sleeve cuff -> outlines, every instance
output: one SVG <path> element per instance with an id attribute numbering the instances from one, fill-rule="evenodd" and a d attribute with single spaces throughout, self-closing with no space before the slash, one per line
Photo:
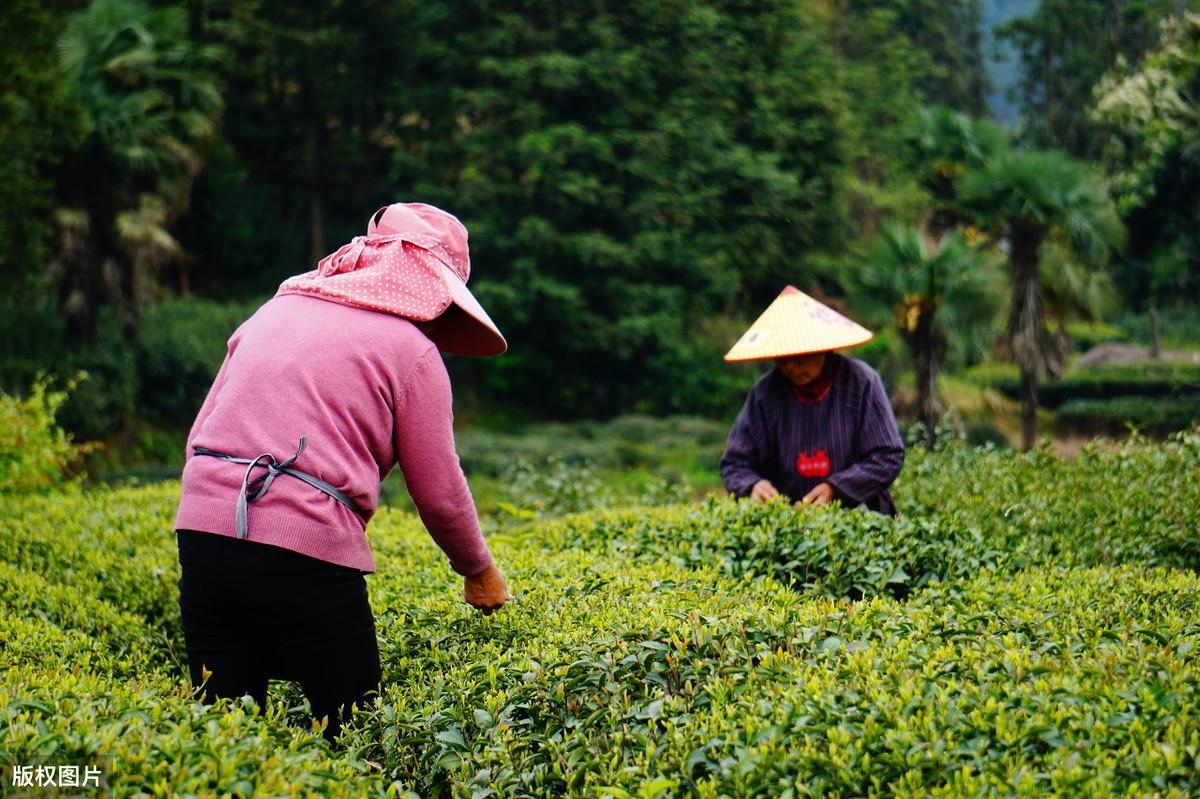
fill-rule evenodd
<path id="1" fill-rule="evenodd" d="M 856 506 L 866 501 L 857 497 L 845 490 L 839 479 L 839 475 L 829 475 L 825 480 L 833 489 L 836 498 L 842 501 L 843 505 L 847 505 Z"/>
<path id="2" fill-rule="evenodd" d="M 451 568 L 460 575 L 466 577 L 474 577 L 479 575 L 495 564 L 489 552 L 484 559 L 480 560 L 472 561 L 466 564 L 457 564 L 450 562 Z"/>

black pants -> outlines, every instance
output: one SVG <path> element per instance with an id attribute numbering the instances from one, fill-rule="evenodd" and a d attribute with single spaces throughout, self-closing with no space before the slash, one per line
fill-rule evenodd
<path id="1" fill-rule="evenodd" d="M 207 703 L 221 697 L 251 696 L 264 709 L 269 678 L 297 680 L 308 699 L 315 719 L 330 718 L 324 734 L 331 743 L 339 733 L 350 703 L 362 707 L 375 700 L 381 677 L 380 660 L 364 573 L 271 545 L 204 532 L 178 530 L 180 607 L 192 685 L 201 687 L 204 668 L 210 671 L 204 696 Z"/>

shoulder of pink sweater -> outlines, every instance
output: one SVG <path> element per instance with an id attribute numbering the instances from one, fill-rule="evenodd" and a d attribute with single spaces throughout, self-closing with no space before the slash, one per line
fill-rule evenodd
<path id="1" fill-rule="evenodd" d="M 400 376 L 399 384 L 406 382 L 408 374 L 436 345 L 409 319 L 391 314 L 302 294 L 283 294 L 271 298 L 233 334 L 237 337 L 253 325 L 266 329 L 293 328 L 301 319 L 308 336 L 320 338 L 326 346 L 347 348 L 348 353 L 369 356 Z"/>

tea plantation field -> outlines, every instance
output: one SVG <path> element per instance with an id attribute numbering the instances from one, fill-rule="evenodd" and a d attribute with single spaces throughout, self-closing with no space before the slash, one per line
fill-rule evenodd
<path id="1" fill-rule="evenodd" d="M 178 566 L 171 525 L 179 485 L 5 496 L 0 559 L 0 744 L 6 762 L 112 760 L 115 795 L 256 795 L 509 797 L 972 796 L 1200 796 L 1200 439 L 1199 430 L 1157 443 L 1098 444 L 1063 462 L 1044 449 L 1025 454 L 951 446 L 934 454 L 912 451 L 895 493 L 903 515 L 895 521 L 857 511 L 714 500 L 657 507 L 606 509 L 498 528 L 489 541 L 517 599 L 496 616 L 482 617 L 460 601 L 461 584 L 412 515 L 382 510 L 369 527 L 380 571 L 368 579 L 384 664 L 384 692 L 376 709 L 356 716 L 336 752 L 307 723 L 304 698 L 292 683 L 274 682 L 265 716 L 240 703 L 204 706 L 189 695 L 177 607 Z"/>

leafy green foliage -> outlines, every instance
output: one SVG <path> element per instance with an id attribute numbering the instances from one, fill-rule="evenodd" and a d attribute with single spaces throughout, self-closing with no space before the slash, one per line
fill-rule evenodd
<path id="1" fill-rule="evenodd" d="M 917 227 L 890 221 L 877 239 L 855 259 L 859 262 L 846 280 L 858 307 L 879 323 L 891 323 L 908 348 L 915 375 L 919 419 L 931 434 L 942 412 L 936 388 L 937 377 L 946 365 L 951 341 L 959 343 L 957 355 L 981 349 L 989 336 L 998 308 L 996 291 L 1002 278 L 996 259 L 981 247 L 969 245 L 964 234 L 957 230 L 947 233 L 934 243 Z"/>
<path id="2" fill-rule="evenodd" d="M 737 310 L 747 296 L 756 310 L 802 269 L 806 252 L 833 244 L 840 230 L 837 188 L 845 163 L 839 97 L 827 84 L 834 62 L 823 19 L 808 3 L 635 2 L 613 11 L 533 3 L 518 14 L 491 7 L 466 13 L 426 5 L 415 9 L 411 24 L 429 37 L 413 40 L 402 79 L 412 123 L 398 130 L 405 144 L 397 156 L 395 181 L 460 215 L 470 228 L 479 297 L 509 335 L 514 357 L 462 364 L 457 373 L 480 385 L 505 385 L 539 416 L 601 416 L 638 406 L 643 397 L 675 398 L 674 411 L 705 401 L 709 384 L 688 379 L 714 365 L 736 335 L 695 345 L 706 318 Z"/>
<path id="3" fill-rule="evenodd" d="M 1173 0 L 1131 0 L 1099 6 L 1086 0 L 1041 0 L 1031 14 L 1012 21 L 997 32 L 1000 38 L 1011 40 L 1024 67 L 1018 90 L 1024 138 L 1033 146 L 1061 148 L 1080 158 L 1095 158 L 1105 131 L 1089 116 L 1095 105 L 1094 88 L 1107 72 L 1122 63 L 1136 63 L 1141 55 L 1157 43 L 1161 21 L 1195 4 Z"/>
<path id="4" fill-rule="evenodd" d="M 139 308 L 160 265 L 182 257 L 180 245 L 167 228 L 187 205 L 191 183 L 203 164 L 203 146 L 214 136 L 223 102 L 211 68 L 221 55 L 219 48 L 194 45 L 189 38 L 187 15 L 180 7 L 152 8 L 141 0 L 94 0 L 87 9 L 69 18 L 59 41 L 60 66 L 72 98 L 83 113 L 83 134 L 63 162 L 71 176 L 54 217 L 63 237 L 56 265 L 61 308 L 73 343 L 90 342 L 96 337 L 96 307 L 111 301 L 118 309 L 128 339 L 136 329 Z"/>
<path id="5" fill-rule="evenodd" d="M 1200 351 L 1200 306 L 1181 304 L 1160 308 L 1160 334 L 1163 347 Z M 1148 347 L 1153 343 L 1152 319 L 1148 313 L 1125 312 L 1115 319 L 1114 324 L 1127 334 L 1129 340 Z"/>
<path id="6" fill-rule="evenodd" d="M 1058 151 L 1014 151 L 1000 153 L 980 167 L 964 174 L 959 193 L 965 207 L 974 209 L 995 238 L 1006 238 L 1011 277 L 1011 297 L 1007 335 L 1012 354 L 1022 373 L 1022 437 L 1025 448 L 1032 446 L 1036 435 L 1036 382 L 1040 374 L 1059 375 L 1065 356 L 1060 342 L 1052 342 L 1046 328 L 1042 286 L 1043 250 L 1055 242 L 1089 268 L 1101 268 L 1111 253 L 1123 244 L 1126 232 L 1098 174 L 1089 166 Z M 1067 289 L 1081 281 L 1059 280 L 1056 310 L 1064 317 L 1076 294 Z M 1062 258 L 1059 263 L 1071 263 L 1071 258 Z"/>
<path id="7" fill-rule="evenodd" d="M 904 605 L 881 599 L 855 606 L 799 599 L 767 583 L 729 583 L 700 570 L 689 581 L 667 566 L 653 574 L 596 563 L 582 585 L 567 559 L 565 573 L 552 562 L 532 573 L 540 590 L 520 606 L 524 618 L 507 617 L 479 632 L 451 628 L 470 655 L 445 656 L 439 637 L 397 642 L 402 663 L 434 660 L 436 678 L 401 668 L 380 712 L 355 740 L 382 733 L 381 759 L 423 793 L 466 797 L 483 790 L 526 795 L 855 796 L 865 782 L 890 795 L 1006 795 L 1042 785 L 1087 792 L 1159 791 L 1180 798 L 1196 787 L 1186 747 L 1195 730 L 1195 627 L 1189 616 L 1197 601 L 1197 578 L 1186 572 L 1104 569 L 1030 572 L 1003 581 L 989 572 L 952 589 L 933 589 Z M 420 606 L 403 618 L 406 627 L 424 629 L 423 618 L 445 618 L 440 604 Z"/>
<path id="8" fill-rule="evenodd" d="M 533 518 L 544 519 L 593 508 L 676 503 L 721 486 L 715 469 L 728 435 L 728 425 L 696 417 L 652 417 L 630 414 L 604 422 L 545 423 L 500 428 L 480 425 L 465 426 L 456 433 L 456 446 L 480 514 L 506 526 Z M 381 496 L 394 505 L 408 507 L 399 472 L 381 487 Z"/>
<path id="9" fill-rule="evenodd" d="M 0 154 L 0 274 L 36 285 L 44 263 L 53 251 L 54 174 L 63 148 L 78 135 L 79 112 L 69 101 L 64 76 L 56 69 L 54 42 L 60 30 L 62 16 L 81 3 L 77 0 L 9 0 L 0 16 L 0 141 L 5 142 Z M 28 287 L 33 294 L 45 290 L 39 285 Z M 7 294 L 14 293 L 11 283 Z"/>
<path id="10" fill-rule="evenodd" d="M 985 119 L 976 119 L 960 111 L 939 104 L 920 109 L 910 128 L 910 147 L 917 177 L 933 201 L 928 223 L 931 234 L 938 236 L 957 226 L 964 226 L 970 219 L 959 202 L 958 181 L 967 169 L 979 168 L 1001 153 L 1007 151 L 1010 145 L 1008 133 L 998 125 Z"/>
<path id="11" fill-rule="evenodd" d="M 887 795 L 1139 794 L 1186 798 L 1200 789 L 1192 759 L 1197 730 L 1200 582 L 1195 575 L 1197 510 L 1183 484 L 1200 462 L 1200 436 L 1194 433 L 1163 443 L 1094 447 L 1067 463 L 1046 454 L 948 448 L 913 453 L 896 494 L 906 516 L 896 520 L 852 511 L 722 502 L 641 512 L 629 509 L 579 515 L 490 538 L 517 598 L 498 615 L 483 618 L 456 600 L 457 580 L 414 517 L 383 508 L 372 522 L 372 542 L 381 570 L 369 582 L 385 671 L 380 703 L 352 718 L 335 758 L 319 734 L 294 723 L 288 703 L 303 700 L 273 684 L 265 716 L 243 700 L 205 707 L 192 700 L 171 634 L 176 564 L 169 524 L 178 487 L 171 485 L 17 499 L 10 512 L 17 534 L 0 539 L 0 721 L 0 744 L 18 760 L 44 753 L 74 761 L 116 756 L 118 793 L 289 792 L 328 796 L 437 795 L 615 796 L 857 796 L 866 784 Z M 828 567 L 817 579 L 777 581 L 770 575 L 788 551 Z M 869 597 L 854 603 L 840 598 L 869 564 L 913 565 L 860 583 Z"/>
<path id="12" fill-rule="evenodd" d="M 153 421 L 179 428 L 189 428 L 196 412 L 225 356 L 227 340 L 241 323 L 254 313 L 257 306 L 245 303 L 226 304 L 196 299 L 178 299 L 156 305 L 148 309 L 143 318 L 137 341 L 139 382 L 138 393 L 140 411 Z"/>
<path id="13" fill-rule="evenodd" d="M 1200 86 L 1200 17 L 1193 5 L 1193 11 L 1163 20 L 1159 42 L 1136 65 L 1119 63 L 1095 86 L 1096 103 L 1092 111 L 1092 121 L 1103 129 L 1102 156 L 1119 207 L 1129 219 L 1132 236 L 1129 256 L 1130 267 L 1123 270 L 1125 289 L 1135 300 L 1178 300 L 1182 294 L 1195 300 L 1200 293 L 1200 275 L 1192 221 L 1196 218 L 1197 144 L 1197 90 Z"/>
<path id="14" fill-rule="evenodd" d="M 1119 343 L 1125 339 L 1126 333 L 1119 324 L 1105 322 L 1074 322 L 1066 325 L 1065 329 L 1073 348 L 1077 352 L 1082 353 L 1100 344 Z"/>
<path id="15" fill-rule="evenodd" d="M 56 423 L 56 415 L 75 385 L 73 380 L 62 391 L 50 390 L 50 380 L 40 377 L 32 385 L 27 398 L 0 393 L 0 495 L 16 492 L 28 492 L 48 489 L 63 483 L 69 469 L 90 447 L 72 442 L 71 437 Z"/>

